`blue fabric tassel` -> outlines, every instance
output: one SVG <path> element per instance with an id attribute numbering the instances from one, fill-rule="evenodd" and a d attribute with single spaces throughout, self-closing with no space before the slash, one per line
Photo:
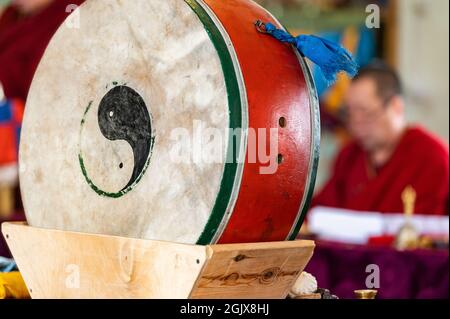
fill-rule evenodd
<path id="1" fill-rule="evenodd" d="M 349 52 L 339 45 L 331 41 L 312 35 L 302 35 L 295 37 L 283 30 L 276 28 L 272 23 L 267 23 L 265 26 L 265 32 L 282 42 L 292 43 L 304 57 L 306 57 L 319 66 L 325 77 L 329 85 L 333 84 L 336 80 L 336 77 L 339 72 L 346 71 L 352 78 L 357 74 L 359 67 Z"/>
<path id="2" fill-rule="evenodd" d="M 14 260 L 5 258 L 0 256 L 0 272 L 10 272 L 15 271 L 17 270 L 17 266 Z"/>

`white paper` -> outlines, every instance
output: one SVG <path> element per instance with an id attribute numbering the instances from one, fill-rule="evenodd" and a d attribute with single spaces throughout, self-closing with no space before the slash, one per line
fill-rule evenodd
<path id="1" fill-rule="evenodd" d="M 325 207 L 314 207 L 308 214 L 308 227 L 311 232 L 317 235 L 320 239 L 358 244 L 366 244 L 370 236 L 395 235 L 405 222 L 405 218 L 403 214 L 384 214 L 373 212 L 367 212 L 355 211 Z M 443 216 L 413 215 L 411 221 L 419 233 L 430 235 L 448 236 L 449 232 L 449 216 Z"/>

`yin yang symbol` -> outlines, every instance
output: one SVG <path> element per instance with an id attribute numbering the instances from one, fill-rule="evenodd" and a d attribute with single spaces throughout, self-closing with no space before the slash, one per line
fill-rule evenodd
<path id="1" fill-rule="evenodd" d="M 122 196 L 131 191 L 140 180 L 145 172 L 149 164 L 154 141 L 151 116 L 144 100 L 138 92 L 126 85 L 116 85 L 105 94 L 99 103 L 96 117 L 97 123 L 93 123 L 95 113 L 90 112 L 93 103 L 88 106 L 81 123 L 81 130 L 80 139 L 88 140 L 80 151 L 79 158 L 81 170 L 87 182 L 95 192 L 102 196 L 117 198 Z M 95 181 L 96 169 L 100 165 L 104 171 L 101 175 L 103 180 L 110 180 L 116 189 L 105 189 Z M 123 182 L 123 178 L 116 178 L 125 171 L 131 172 L 129 179 L 123 186 L 117 185 L 117 180 Z M 121 142 L 122 147 L 126 141 L 128 145 L 127 149 L 131 150 L 132 156 L 129 151 L 124 151 L 124 146 L 119 153 L 114 147 L 116 142 Z M 124 161 L 120 157 L 128 157 L 127 167 L 124 167 Z M 96 150 L 96 144 L 95 139 L 104 147 Z M 91 123 L 89 129 L 85 127 L 89 119 Z M 88 161 L 92 163 L 91 167 L 87 169 Z M 98 163 L 93 166 L 94 162 Z"/>

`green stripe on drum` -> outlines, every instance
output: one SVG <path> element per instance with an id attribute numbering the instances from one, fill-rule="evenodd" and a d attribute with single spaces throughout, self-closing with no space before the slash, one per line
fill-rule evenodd
<path id="1" fill-rule="evenodd" d="M 242 128 L 242 103 L 238 81 L 231 54 L 224 38 L 213 20 L 202 6 L 195 0 L 185 0 L 201 21 L 203 25 L 218 53 L 221 63 L 228 95 L 229 115 L 229 128 L 232 130 Z M 221 224 L 224 219 L 225 214 L 232 213 L 227 211 L 233 192 L 233 190 L 238 171 L 238 164 L 240 145 L 241 138 L 236 135 L 236 143 L 232 142 L 228 144 L 227 155 L 227 159 L 233 159 L 233 161 L 226 161 L 220 188 L 216 201 L 209 219 L 202 233 L 196 244 L 203 245 L 210 244 L 218 231 Z"/>

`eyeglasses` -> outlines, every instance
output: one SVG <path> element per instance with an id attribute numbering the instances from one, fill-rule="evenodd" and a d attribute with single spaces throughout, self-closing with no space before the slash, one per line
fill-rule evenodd
<path id="1" fill-rule="evenodd" d="M 366 121 L 370 122 L 371 121 L 375 121 L 382 117 L 386 112 L 386 108 L 392 99 L 393 99 L 394 95 L 385 99 L 381 105 L 374 106 L 370 107 L 365 107 L 355 108 L 350 114 L 348 106 L 344 105 L 340 115 L 344 122 L 347 122 L 353 118 L 357 118 Z"/>

